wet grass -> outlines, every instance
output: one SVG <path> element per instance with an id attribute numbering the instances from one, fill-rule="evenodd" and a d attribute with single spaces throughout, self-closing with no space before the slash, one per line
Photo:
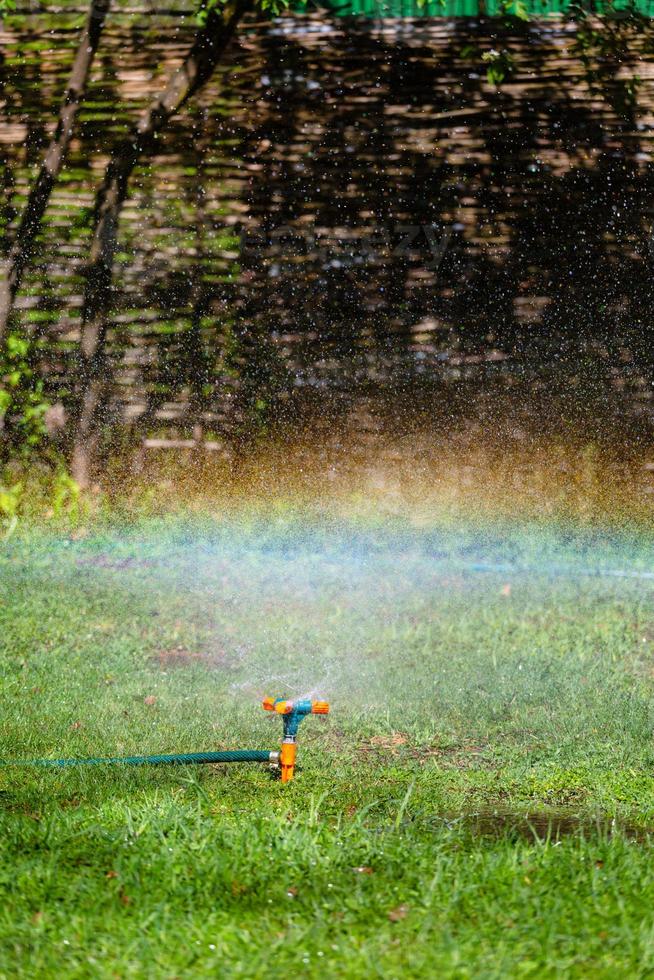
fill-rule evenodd
<path id="1" fill-rule="evenodd" d="M 330 718 L 307 720 L 301 735 L 301 771 L 295 784 L 282 788 L 263 767 L 44 770 L 0 768 L 0 976 L 281 976 L 293 969 L 306 976 L 646 976 L 654 970 L 654 864 L 649 829 L 654 827 L 654 584 L 649 579 L 598 577 L 597 569 L 648 570 L 648 540 L 572 528 L 351 526 L 305 516 L 301 523 L 286 517 L 276 521 L 143 523 L 120 532 L 97 528 L 85 536 L 37 532 L 13 535 L 0 560 L 1 755 L 6 758 L 197 751 L 231 747 L 275 748 L 280 731 L 257 704 L 263 694 L 324 695 L 333 702 Z"/>

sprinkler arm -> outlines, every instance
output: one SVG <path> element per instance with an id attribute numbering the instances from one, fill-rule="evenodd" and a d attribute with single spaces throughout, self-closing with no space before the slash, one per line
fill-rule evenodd
<path id="1" fill-rule="evenodd" d="M 329 713 L 329 704 L 325 701 L 315 701 L 304 699 L 294 701 L 278 698 L 266 697 L 261 704 L 265 710 L 281 715 L 283 720 L 283 737 L 279 760 L 282 782 L 288 782 L 293 779 L 297 750 L 296 740 L 300 723 L 308 714 L 316 714 L 325 715 Z"/>

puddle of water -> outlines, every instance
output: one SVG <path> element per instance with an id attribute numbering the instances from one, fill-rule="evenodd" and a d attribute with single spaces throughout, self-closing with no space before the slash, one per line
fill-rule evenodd
<path id="1" fill-rule="evenodd" d="M 439 825 L 454 829 L 463 828 L 473 836 L 493 838 L 513 837 L 531 840 L 558 841 L 567 836 L 610 837 L 615 835 L 642 843 L 654 840 L 654 828 L 644 827 L 621 821 L 604 814 L 591 815 L 564 811 L 542 811 L 518 812 L 510 810 L 488 809 L 466 814 L 446 813 L 434 819 Z"/>

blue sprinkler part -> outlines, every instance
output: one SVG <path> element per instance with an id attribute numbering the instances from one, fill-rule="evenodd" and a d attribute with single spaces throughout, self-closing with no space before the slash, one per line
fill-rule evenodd
<path id="1" fill-rule="evenodd" d="M 300 723 L 308 714 L 327 714 L 329 710 L 328 702 L 321 701 L 313 701 L 308 699 L 290 700 L 279 698 L 266 698 L 263 702 L 263 709 L 281 714 L 283 719 L 283 734 L 285 739 L 296 739 Z"/>

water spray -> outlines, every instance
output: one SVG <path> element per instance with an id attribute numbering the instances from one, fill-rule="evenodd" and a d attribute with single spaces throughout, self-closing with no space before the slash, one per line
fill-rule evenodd
<path id="1" fill-rule="evenodd" d="M 231 750 L 227 751 L 124 757 L 18 760 L 0 761 L 1 766 L 30 766 L 64 768 L 88 765 L 176 765 L 251 762 L 267 763 L 280 773 L 281 782 L 288 783 L 294 778 L 297 750 L 297 737 L 300 724 L 308 714 L 327 715 L 330 709 L 328 702 L 308 699 L 292 700 L 268 697 L 261 702 L 264 709 L 281 715 L 283 722 L 283 737 L 280 750 L 271 751 L 253 750 Z"/>

